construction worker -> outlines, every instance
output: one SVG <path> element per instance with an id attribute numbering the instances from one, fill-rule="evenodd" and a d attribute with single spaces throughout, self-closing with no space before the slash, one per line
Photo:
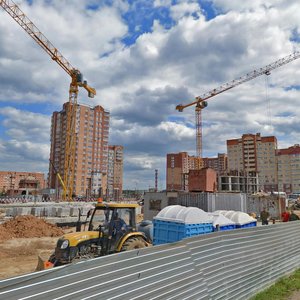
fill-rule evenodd
<path id="1" fill-rule="evenodd" d="M 116 212 L 114 216 L 112 226 L 113 230 L 113 234 L 115 235 L 122 234 L 127 231 L 127 225 L 123 219 L 118 216 L 120 215 Z"/>
<path id="2" fill-rule="evenodd" d="M 268 225 L 268 221 L 270 216 L 269 212 L 267 211 L 265 207 L 264 207 L 262 212 L 261 210 L 260 216 L 262 223 L 262 225 Z"/>

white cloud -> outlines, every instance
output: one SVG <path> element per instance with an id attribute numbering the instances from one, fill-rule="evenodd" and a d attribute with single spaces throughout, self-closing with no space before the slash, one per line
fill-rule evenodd
<path id="1" fill-rule="evenodd" d="M 41 141 L 48 142 L 50 137 L 50 123 L 51 121 L 50 116 L 43 115 L 38 113 L 34 113 L 13 108 L 14 107 L 5 107 L 0 110 L 0 115 L 2 115 L 4 119 L 2 124 L 7 130 L 6 134 L 11 138 L 18 141 Z"/>
<path id="2" fill-rule="evenodd" d="M 47 175 L 49 155 L 50 150 L 49 145 L 27 141 L 21 142 L 16 140 L 12 140 L 6 141 L 0 140 L 0 161 L 2 170 L 18 171 L 39 172 L 43 172 Z"/>
<path id="3" fill-rule="evenodd" d="M 175 20 L 178 20 L 182 18 L 183 17 L 188 16 L 192 14 L 199 16 L 201 15 L 201 11 L 198 3 L 185 2 L 181 2 L 183 3 L 180 3 L 171 7 L 170 9 L 172 18 Z"/>
<path id="4" fill-rule="evenodd" d="M 124 178 L 125 186 L 133 186 L 137 175 L 140 187 L 151 185 L 154 177 L 153 169 L 158 167 L 160 174 L 164 174 L 166 153 L 171 152 L 188 151 L 193 152 L 195 148 L 194 111 L 192 106 L 179 113 L 174 109 L 177 104 L 191 102 L 194 98 L 255 68 L 259 68 L 292 52 L 298 46 L 300 22 L 299 18 L 300 8 L 297 1 L 236 1 L 213 0 L 215 7 L 221 14 L 207 22 L 197 1 L 180 1 L 154 0 L 153 5 L 157 8 L 170 8 L 169 12 L 175 23 L 165 27 L 162 19 L 157 17 L 150 30 L 140 35 L 130 46 L 122 44 L 122 39 L 128 35 L 129 28 L 121 14 L 131 9 L 142 16 L 143 10 L 138 11 L 138 6 L 148 1 L 139 1 L 132 5 L 125 1 L 113 1 L 112 6 L 99 5 L 99 1 L 72 1 L 73 5 L 68 1 L 34 1 L 31 6 L 22 1 L 23 9 L 44 33 L 72 63 L 86 75 L 90 85 L 97 89 L 97 97 L 93 100 L 87 99 L 86 94 L 81 91 L 78 102 L 92 105 L 100 104 L 111 111 L 111 143 L 125 145 L 126 168 Z M 15 103 L 44 103 L 59 110 L 68 97 L 69 78 L 43 52 L 4 12 L 0 10 L 0 102 L 12 101 L 9 108 L 2 109 L 2 122 L 7 138 L 1 142 L 2 156 L 16 154 L 13 160 L 33 163 L 34 159 L 30 159 L 30 153 L 39 147 L 43 149 L 36 161 L 47 163 L 46 154 L 49 143 L 49 120 L 46 114 L 31 114 L 24 109 L 15 110 L 11 107 Z M 204 155 L 212 156 L 226 150 L 226 139 L 237 138 L 247 132 L 268 134 L 272 132 L 268 113 L 264 78 L 263 76 L 208 100 L 209 105 L 203 112 L 203 145 Z M 300 93 L 298 89 L 285 89 L 298 84 L 300 61 L 294 61 L 273 71 L 270 80 L 269 96 L 274 132 L 283 148 L 300 140 L 300 125 L 296 117 L 300 112 L 298 105 Z M 84 9 L 87 4 L 99 7 L 93 11 Z M 23 147 L 26 151 L 22 159 L 18 150 Z M 135 24 L 141 30 L 143 24 Z M 38 138 L 35 144 L 34 135 Z M 19 120 L 14 124 L 14 118 Z"/>
<path id="5" fill-rule="evenodd" d="M 170 7 L 172 3 L 172 0 L 154 0 L 154 5 L 153 3 L 154 7 L 164 6 L 169 7 Z"/>
<path id="6" fill-rule="evenodd" d="M 46 1 L 33 2 L 30 6 L 23 0 L 21 7 L 24 12 L 53 44 L 75 68 L 79 68 L 94 86 L 98 80 L 93 75 L 96 62 L 103 54 L 119 50 L 120 40 L 127 32 L 127 27 L 120 15 L 120 4 L 109 7 L 105 6 L 97 10 L 85 10 L 86 2 L 76 1 L 77 5 L 72 4 L 68 1 L 52 1 L 50 6 Z M 23 31 L 6 12 L 0 9 L 0 66 L 2 71 L 0 75 L 0 101 L 6 101 L 10 99 L 26 102 L 41 101 L 45 102 L 50 100 L 40 95 L 47 93 L 52 96 L 52 100 L 60 104 L 68 100 L 68 88 L 70 80 L 69 76 L 47 56 L 44 50 Z M 28 98 L 22 97 L 23 93 L 28 94 Z"/>

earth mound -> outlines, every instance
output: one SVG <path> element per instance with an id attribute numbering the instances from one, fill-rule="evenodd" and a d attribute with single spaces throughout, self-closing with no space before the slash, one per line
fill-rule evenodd
<path id="1" fill-rule="evenodd" d="M 0 241 L 8 240 L 14 238 L 24 238 L 45 237 L 55 237 L 60 236 L 64 234 L 63 230 L 55 225 L 48 223 L 43 219 L 30 215 L 25 216 L 18 216 L 0 225 Z"/>

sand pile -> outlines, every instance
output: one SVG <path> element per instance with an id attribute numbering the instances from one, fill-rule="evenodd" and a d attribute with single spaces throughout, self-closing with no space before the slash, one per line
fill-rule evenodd
<path id="1" fill-rule="evenodd" d="M 53 237 L 60 236 L 64 234 L 63 230 L 55 225 L 48 223 L 44 220 L 31 215 L 25 216 L 18 216 L 0 225 L 0 241 L 2 241 L 14 238 L 23 238 L 44 237 Z"/>

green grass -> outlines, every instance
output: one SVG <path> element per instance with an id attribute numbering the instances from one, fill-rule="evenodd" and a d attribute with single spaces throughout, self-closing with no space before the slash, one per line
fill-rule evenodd
<path id="1" fill-rule="evenodd" d="M 279 280 L 273 285 L 271 286 L 267 289 L 259 293 L 255 296 L 250 299 L 253 300 L 286 300 L 287 298 L 288 297 L 292 295 L 294 291 L 300 290 L 300 269 L 299 269 L 291 275 L 287 277 L 285 277 Z"/>

